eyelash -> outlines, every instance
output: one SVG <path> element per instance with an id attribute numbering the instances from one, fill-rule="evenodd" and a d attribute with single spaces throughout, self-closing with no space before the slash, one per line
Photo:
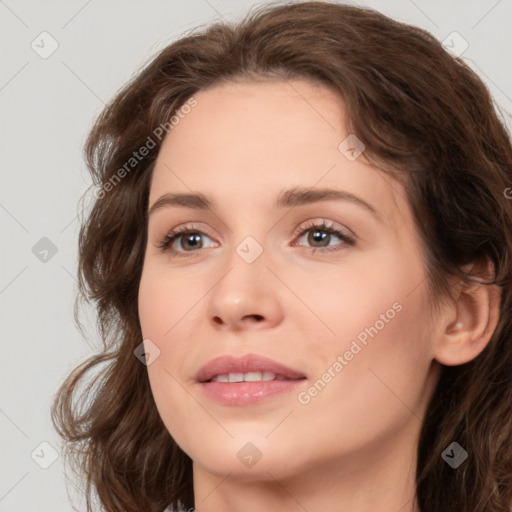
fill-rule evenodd
<path id="1" fill-rule="evenodd" d="M 294 232 L 294 236 L 301 236 L 312 230 L 325 232 L 331 235 L 335 235 L 343 241 L 342 247 L 332 248 L 328 246 L 324 247 L 310 247 L 312 254 L 316 251 L 323 252 L 332 252 L 341 250 L 345 246 L 351 246 L 355 244 L 355 238 L 342 232 L 331 224 L 324 221 L 320 222 L 313 222 L 305 226 L 300 227 Z M 206 235 L 199 230 L 195 229 L 191 226 L 186 226 L 179 228 L 173 230 L 164 236 L 157 246 L 162 252 L 169 252 L 173 253 L 179 257 L 183 257 L 194 256 L 200 249 L 184 252 L 175 250 L 170 247 L 176 239 L 185 234 L 195 234 Z"/>

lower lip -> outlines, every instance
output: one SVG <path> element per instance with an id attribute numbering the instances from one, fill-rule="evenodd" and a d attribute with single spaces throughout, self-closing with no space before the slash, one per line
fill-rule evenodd
<path id="1" fill-rule="evenodd" d="M 224 405 L 249 405 L 258 403 L 266 399 L 276 395 L 289 392 L 303 384 L 306 379 L 296 379 L 292 380 L 281 380 L 231 383 L 219 382 L 208 382 L 200 383 L 202 390 L 208 398 Z"/>

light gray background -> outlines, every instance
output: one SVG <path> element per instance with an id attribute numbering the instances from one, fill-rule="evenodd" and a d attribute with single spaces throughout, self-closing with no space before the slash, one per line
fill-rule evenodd
<path id="1" fill-rule="evenodd" d="M 65 376 L 89 354 L 97 341 L 93 321 L 89 320 L 90 339 L 84 340 L 76 329 L 72 318 L 76 279 L 78 219 L 78 201 L 90 183 L 81 155 L 85 135 L 104 104 L 136 70 L 155 52 L 191 28 L 221 18 L 232 20 L 238 18 L 257 2 L 252 1 L 218 0 L 129 1 L 72 0 L 48 2 L 0 0 L 0 36 L 2 52 L 0 74 L 2 187 L 0 195 L 1 251 L 0 301 L 2 317 L 1 328 L 2 341 L 0 416 L 1 445 L 0 512 L 31 511 L 45 512 L 85 510 L 79 486 L 68 485 L 73 502 L 69 502 L 61 455 L 46 470 L 39 466 L 52 463 L 52 448 L 39 443 L 47 442 L 58 452 L 59 440 L 51 425 L 49 411 L 54 393 Z M 512 74 L 510 65 L 512 0 L 435 1 L 417 0 L 366 0 L 356 4 L 373 7 L 396 19 L 423 27 L 442 41 L 455 30 L 470 44 L 462 56 L 482 78 L 503 110 L 506 123 L 510 127 L 512 107 Z M 60 45 L 52 55 L 44 59 L 30 47 L 33 41 L 48 50 L 50 41 L 37 36 L 46 30 Z M 55 255 L 48 254 L 46 263 L 31 250 L 44 236 L 58 248 Z"/>

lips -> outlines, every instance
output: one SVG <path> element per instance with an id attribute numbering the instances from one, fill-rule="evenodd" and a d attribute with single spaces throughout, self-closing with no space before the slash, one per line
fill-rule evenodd
<path id="1" fill-rule="evenodd" d="M 247 354 L 241 357 L 237 357 L 229 355 L 220 356 L 210 361 L 200 369 L 196 376 L 197 382 L 202 383 L 211 381 L 236 382 L 255 380 L 259 373 L 261 373 L 261 378 L 256 380 L 296 380 L 306 378 L 304 374 L 266 357 L 253 354 Z"/>

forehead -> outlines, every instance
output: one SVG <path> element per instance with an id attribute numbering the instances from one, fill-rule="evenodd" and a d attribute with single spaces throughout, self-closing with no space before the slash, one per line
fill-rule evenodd
<path id="1" fill-rule="evenodd" d="M 229 153 L 225 157 L 233 160 L 243 152 L 250 155 L 258 148 L 270 153 L 269 158 L 290 149 L 295 153 L 301 150 L 300 143 L 306 144 L 302 152 L 311 152 L 311 144 L 323 147 L 337 147 L 336 143 L 346 129 L 341 126 L 345 118 L 343 102 L 340 97 L 328 88 L 303 80 L 289 81 L 229 82 L 198 92 L 194 96 L 198 104 L 171 131 L 164 142 L 166 147 L 175 151 L 180 149 L 175 146 L 185 141 L 199 153 L 216 152 L 221 148 Z M 188 154 L 189 159 L 195 156 Z"/>
<path id="2" fill-rule="evenodd" d="M 218 199 L 220 203 L 243 207 L 270 207 L 281 190 L 298 186 L 307 187 L 334 187 L 361 196 L 376 207 L 393 222 L 403 214 L 405 194 L 401 186 L 366 161 L 364 153 L 353 162 L 338 148 L 349 134 L 343 99 L 330 88 L 304 80 L 293 81 L 229 82 L 193 94 L 198 104 L 181 118 L 164 140 L 154 169 L 150 193 L 150 205 L 163 194 L 169 192 L 201 192 Z"/>

